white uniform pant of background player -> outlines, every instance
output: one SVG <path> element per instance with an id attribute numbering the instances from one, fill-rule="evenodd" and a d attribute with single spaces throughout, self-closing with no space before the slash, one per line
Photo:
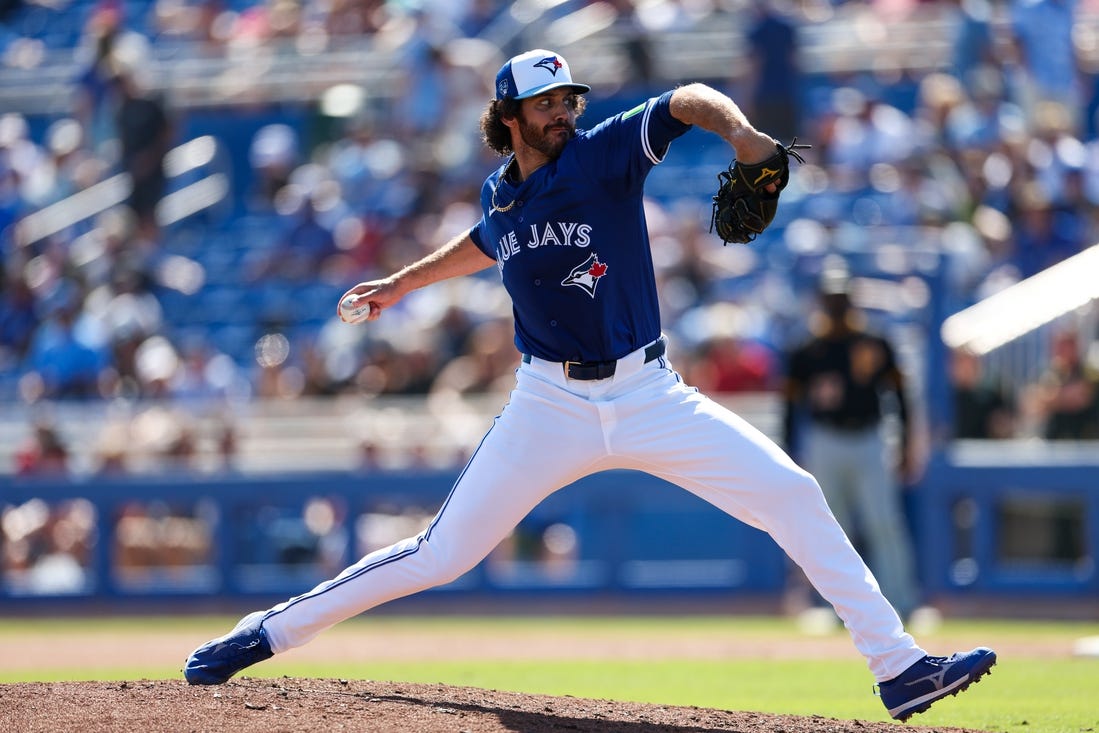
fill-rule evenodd
<path id="1" fill-rule="evenodd" d="M 881 427 L 872 427 L 856 431 L 845 431 L 814 424 L 807 429 L 805 466 L 818 481 L 833 513 L 850 537 L 859 537 L 864 541 L 868 561 L 886 596 L 903 615 L 915 610 L 920 600 L 909 533 L 902 508 L 899 484 L 890 477 L 889 452 Z"/>
<path id="2" fill-rule="evenodd" d="M 266 612 L 263 624 L 273 651 L 280 652 L 305 644 L 320 632 L 379 604 L 454 580 L 481 561 L 544 497 L 586 475 L 608 469 L 637 469 L 665 479 L 688 490 L 740 520 L 768 532 L 837 611 L 878 682 L 892 678 L 924 656 L 833 517 L 815 480 L 793 463 L 779 447 L 739 417 L 683 383 L 662 358 L 644 364 L 643 349 L 620 360 L 615 377 L 596 381 L 567 381 L 560 364 L 537 360 L 519 367 L 516 388 L 427 529 L 419 535 L 371 553 L 333 579 Z"/>

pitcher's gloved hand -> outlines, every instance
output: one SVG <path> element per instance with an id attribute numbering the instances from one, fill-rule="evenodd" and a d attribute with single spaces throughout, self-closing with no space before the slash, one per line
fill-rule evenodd
<path id="1" fill-rule="evenodd" d="M 750 165 L 733 160 L 728 169 L 718 174 L 719 188 L 713 199 L 713 208 L 710 231 L 715 231 L 724 243 L 750 243 L 772 223 L 776 212 L 780 194 L 789 182 L 789 158 L 792 157 L 801 163 L 805 162 L 798 150 L 811 148 L 806 144 L 798 144 L 796 136 L 788 147 L 776 142 L 776 154 L 762 161 Z"/>

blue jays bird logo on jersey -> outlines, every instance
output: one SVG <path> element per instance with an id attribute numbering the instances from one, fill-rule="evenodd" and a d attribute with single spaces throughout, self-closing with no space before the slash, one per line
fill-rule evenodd
<path id="1" fill-rule="evenodd" d="M 550 72 L 555 77 L 557 72 L 562 67 L 562 63 L 558 60 L 557 56 L 550 56 L 542 59 L 533 65 L 536 68 L 543 68 Z"/>
<path id="2" fill-rule="evenodd" d="M 600 262 L 597 254 L 593 253 L 582 263 L 573 269 L 561 284 L 576 286 L 584 290 L 594 299 L 595 291 L 599 281 L 606 273 L 608 268 L 607 264 Z"/>

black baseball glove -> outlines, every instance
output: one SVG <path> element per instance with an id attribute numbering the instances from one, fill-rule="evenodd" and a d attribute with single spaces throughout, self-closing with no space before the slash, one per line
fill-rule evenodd
<path id="1" fill-rule="evenodd" d="M 776 141 L 776 154 L 762 161 L 751 164 L 743 164 L 734 160 L 727 170 L 718 173 L 719 189 L 714 197 L 710 232 L 715 230 L 724 243 L 749 243 L 767 228 L 774 219 L 780 194 L 789 182 L 789 157 L 803 164 L 805 159 L 796 151 L 811 148 L 806 144 L 798 145 L 796 137 L 787 147 Z M 769 184 L 774 184 L 774 191 L 766 190 Z"/>

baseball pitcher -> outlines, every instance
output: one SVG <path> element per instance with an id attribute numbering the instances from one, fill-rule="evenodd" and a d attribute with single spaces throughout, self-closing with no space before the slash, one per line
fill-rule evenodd
<path id="1" fill-rule="evenodd" d="M 609 469 L 635 469 L 668 480 L 773 537 L 842 618 L 876 681 L 889 715 L 902 720 L 963 689 L 991 670 L 996 653 L 984 647 L 946 657 L 929 656 L 912 638 L 832 514 L 816 481 L 761 432 L 682 381 L 667 359 L 643 204 L 643 183 L 674 141 L 697 126 L 727 140 L 738 162 L 722 179 L 714 219 L 722 240 L 747 243 L 768 224 L 788 173 L 792 149 L 755 130 L 732 100 L 702 83 L 681 86 L 582 130 L 576 127 L 590 87 L 574 82 L 564 57 L 540 48 L 511 58 L 497 73 L 494 96 L 480 118 L 485 145 L 506 158 L 480 189 L 481 220 L 431 254 L 384 279 L 359 283 L 344 296 L 337 312 L 348 323 L 371 322 L 413 290 L 495 266 L 513 303 L 515 342 L 522 355 L 513 392 L 428 527 L 422 533 L 367 555 L 332 579 L 269 609 L 249 614 L 229 633 L 198 648 L 186 662 L 185 677 L 191 684 L 220 684 L 245 667 L 304 644 L 329 627 L 385 602 L 454 580 L 475 566 L 546 496 L 586 475 Z"/>

